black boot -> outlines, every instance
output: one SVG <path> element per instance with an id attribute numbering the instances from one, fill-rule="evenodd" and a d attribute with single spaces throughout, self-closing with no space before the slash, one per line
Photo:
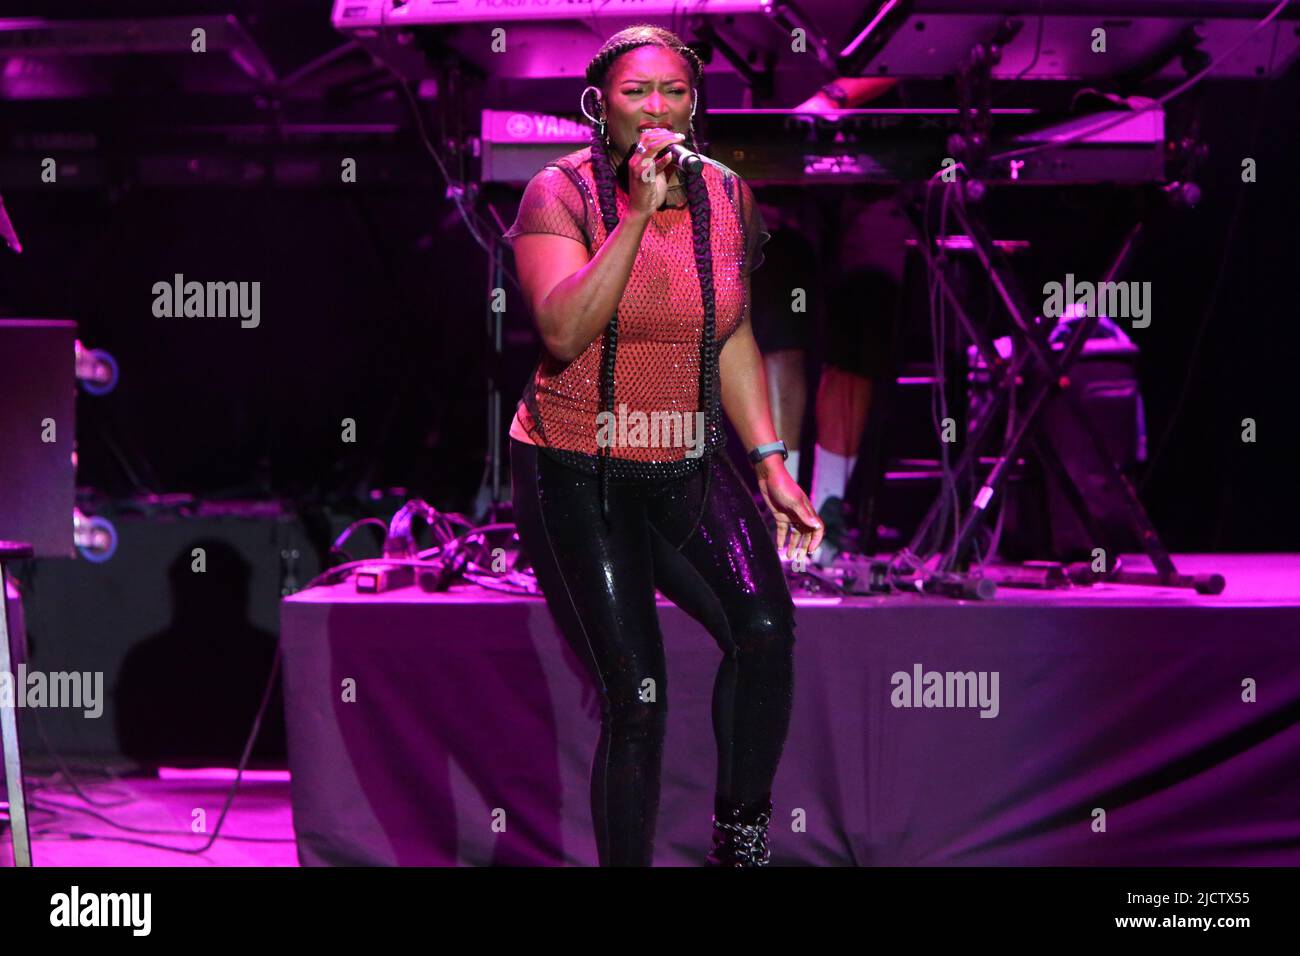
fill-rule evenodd
<path id="1" fill-rule="evenodd" d="M 705 866 L 747 867 L 768 865 L 770 858 L 767 833 L 767 828 L 771 818 L 772 804 L 768 797 L 746 805 L 736 804 L 715 797 L 715 813 L 713 819 L 712 847 L 705 859 Z"/>

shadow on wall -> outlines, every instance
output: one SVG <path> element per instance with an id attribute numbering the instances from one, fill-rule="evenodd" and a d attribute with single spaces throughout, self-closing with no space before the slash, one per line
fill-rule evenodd
<path id="1" fill-rule="evenodd" d="M 115 690 L 118 735 L 124 754 L 144 764 L 236 766 L 253 725 L 272 665 L 277 635 L 254 625 L 249 618 L 249 586 L 252 567 L 237 550 L 224 541 L 212 538 L 196 540 L 183 549 L 167 570 L 173 603 L 170 626 L 138 643 L 125 659 Z M 286 753 L 282 693 L 278 676 L 249 762 L 283 765 Z M 198 571 L 194 548 L 203 548 L 204 570 Z"/>

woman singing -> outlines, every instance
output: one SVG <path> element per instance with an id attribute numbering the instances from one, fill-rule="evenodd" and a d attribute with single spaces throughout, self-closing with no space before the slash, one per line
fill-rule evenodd
<path id="1" fill-rule="evenodd" d="M 655 588 L 706 626 L 723 651 L 711 703 L 718 758 L 713 836 L 708 865 L 754 866 L 767 864 L 772 784 L 789 725 L 793 686 L 794 609 L 776 550 L 801 561 L 821 543 L 822 525 L 789 472 L 770 417 L 763 366 L 749 323 L 749 272 L 760 263 L 766 234 L 750 188 L 725 166 L 707 159 L 692 171 L 680 168 L 669 146 L 695 147 L 692 123 L 703 64 L 675 34 L 654 26 L 635 26 L 611 36 L 588 66 L 581 109 L 593 122 L 591 145 L 550 163 L 529 182 L 508 238 L 514 249 L 520 282 L 546 348 L 510 428 L 513 495 L 519 533 L 556 623 L 601 690 L 602 722 L 591 782 L 592 815 L 601 866 L 649 866 L 652 862 L 668 692 Z M 762 496 L 777 520 L 775 548 L 749 492 L 725 453 L 719 406 L 750 450 Z"/>

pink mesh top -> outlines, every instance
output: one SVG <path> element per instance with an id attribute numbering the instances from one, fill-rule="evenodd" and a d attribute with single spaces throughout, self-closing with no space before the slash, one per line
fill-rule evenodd
<path id="1" fill-rule="evenodd" d="M 598 335 L 578 357 L 565 364 L 544 351 L 519 405 L 518 420 L 535 444 L 568 454 L 556 455 L 569 464 L 593 471 L 600 448 L 597 435 L 602 423 L 616 475 L 646 477 L 684 473 L 703 451 L 720 447 L 724 438 L 716 409 L 700 409 L 701 354 L 705 315 L 696 262 L 690 208 L 684 197 L 679 206 L 662 207 L 651 216 L 618 309 L 619 328 L 614 366 L 614 419 L 597 420 L 601 410 L 600 373 L 609 332 Z M 703 169 L 711 210 L 710 247 L 712 251 L 715 298 L 715 335 L 718 351 L 748 313 L 747 275 L 762 262 L 762 244 L 769 238 L 750 188 L 731 169 L 707 159 Z M 605 239 L 589 147 L 555 160 L 536 174 L 526 187 L 515 223 L 504 236 L 507 243 L 527 233 L 549 233 L 575 239 L 593 256 Z M 620 185 L 615 191 L 620 222 L 626 213 L 628 197 Z M 697 412 L 705 412 L 704 436 L 699 434 Z"/>

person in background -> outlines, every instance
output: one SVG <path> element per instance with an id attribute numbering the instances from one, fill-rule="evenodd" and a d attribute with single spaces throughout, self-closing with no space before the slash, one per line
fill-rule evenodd
<path id="1" fill-rule="evenodd" d="M 889 357 L 910 226 L 887 187 L 855 187 L 840 194 L 832 208 L 807 201 L 803 191 L 762 190 L 764 220 L 773 223 L 772 239 L 764 249 L 769 266 L 756 280 L 754 311 L 755 334 L 763 351 L 776 430 L 792 451 L 788 465 L 797 478 L 803 441 L 802 426 L 807 401 L 806 358 L 813 327 L 819 322 L 824 332 L 825 355 L 815 398 L 816 435 L 813 449 L 811 500 L 826 528 L 822 559 L 827 564 L 850 540 L 842 500 L 855 465 L 877 382 L 890 372 Z M 830 114 L 879 99 L 895 89 L 897 81 L 891 78 L 842 78 L 824 86 L 794 110 Z M 798 298 L 802 289 L 804 313 L 790 307 Z"/>

